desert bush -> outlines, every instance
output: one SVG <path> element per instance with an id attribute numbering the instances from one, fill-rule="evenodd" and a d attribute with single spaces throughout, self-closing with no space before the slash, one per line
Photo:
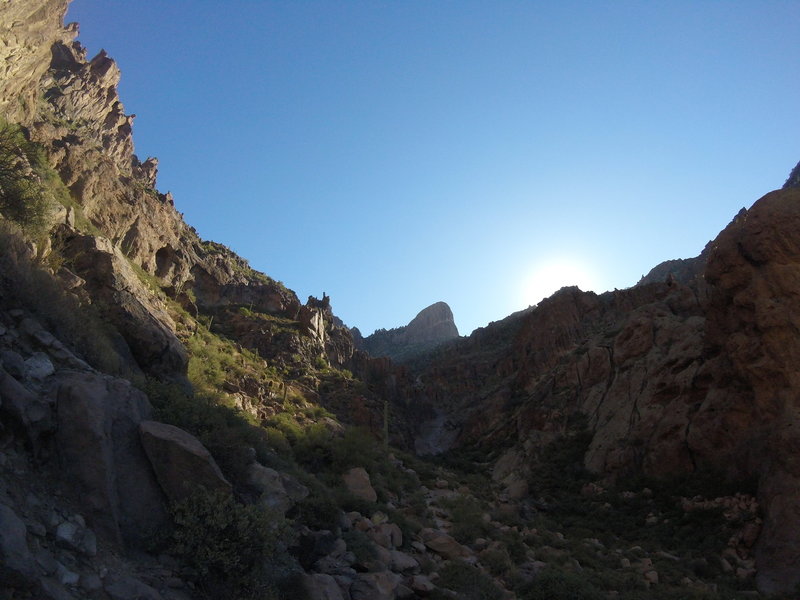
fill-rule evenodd
<path id="1" fill-rule="evenodd" d="M 465 544 L 471 544 L 476 538 L 484 536 L 489 533 L 491 527 L 483 518 L 482 506 L 476 499 L 469 496 L 458 496 L 440 501 L 443 507 L 449 510 L 452 518 L 453 526 L 450 533 L 458 541 Z"/>
<path id="2" fill-rule="evenodd" d="M 356 529 L 352 529 L 342 533 L 342 539 L 346 542 L 348 551 L 353 552 L 358 562 L 363 564 L 376 558 L 377 554 L 373 542 L 366 533 Z"/>
<path id="3" fill-rule="evenodd" d="M 481 553 L 480 557 L 480 561 L 493 575 L 497 577 L 506 575 L 513 567 L 510 555 L 504 548 L 490 548 Z"/>
<path id="4" fill-rule="evenodd" d="M 26 139 L 21 128 L 2 121 L 0 125 L 0 211 L 8 218 L 19 224 L 28 233 L 41 233 L 46 223 L 46 218 L 52 203 L 45 186 L 36 171 L 46 166 L 46 160 L 40 147 Z"/>
<path id="5" fill-rule="evenodd" d="M 332 448 L 332 466 L 336 472 L 342 473 L 353 467 L 363 467 L 372 474 L 378 470 L 379 463 L 384 460 L 383 454 L 377 440 L 366 429 L 353 427 L 347 429 L 340 439 L 336 440 Z"/>
<path id="6" fill-rule="evenodd" d="M 490 577 L 474 566 L 461 561 L 453 561 L 445 564 L 439 571 L 440 576 L 436 583 L 441 588 L 445 588 L 457 593 L 460 600 L 494 600 L 503 597 L 503 592 Z M 437 590 L 431 597 L 436 598 L 451 598 Z"/>
<path id="7" fill-rule="evenodd" d="M 289 517 L 313 529 L 325 529 L 334 531 L 338 528 L 342 511 L 330 490 L 315 480 L 306 479 L 302 482 L 309 487 L 310 495 L 297 503 L 288 513 Z"/>
<path id="8" fill-rule="evenodd" d="M 541 572 L 534 580 L 518 587 L 517 592 L 521 600 L 603 600 L 607 597 L 602 591 L 596 588 L 581 574 L 550 568 Z"/>
<path id="9" fill-rule="evenodd" d="M 259 506 L 245 506 L 237 503 L 230 494 L 222 492 L 208 492 L 203 490 L 172 506 L 172 514 L 174 526 L 171 536 L 170 552 L 197 571 L 204 590 L 227 589 L 227 597 L 243 597 L 260 588 L 266 588 L 275 583 L 266 580 L 269 560 L 277 558 L 278 553 L 290 542 L 290 531 L 285 520 Z"/>

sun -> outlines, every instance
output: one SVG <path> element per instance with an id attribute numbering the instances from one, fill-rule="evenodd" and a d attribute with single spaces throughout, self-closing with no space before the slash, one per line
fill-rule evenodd
<path id="1" fill-rule="evenodd" d="M 541 261 L 535 264 L 524 278 L 521 287 L 522 303 L 527 306 L 534 305 L 563 287 L 568 286 L 577 286 L 584 291 L 597 291 L 599 283 L 596 273 L 586 264 L 578 260 L 567 258 L 555 258 Z"/>

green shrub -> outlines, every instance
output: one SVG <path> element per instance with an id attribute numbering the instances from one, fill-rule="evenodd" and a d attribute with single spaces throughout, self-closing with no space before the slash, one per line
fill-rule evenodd
<path id="1" fill-rule="evenodd" d="M 549 568 L 538 574 L 534 580 L 520 586 L 517 590 L 518 595 L 521 600 L 605 600 L 606 596 L 603 592 L 594 587 L 581 574 Z"/>
<path id="2" fill-rule="evenodd" d="M 379 444 L 372 434 L 363 428 L 351 427 L 346 430 L 340 439 L 336 440 L 331 449 L 332 455 L 332 466 L 335 472 L 342 473 L 353 467 L 363 467 L 372 474 L 377 470 L 378 463 L 384 458 Z"/>
<path id="3" fill-rule="evenodd" d="M 240 505 L 228 492 L 207 492 L 203 490 L 172 506 L 174 526 L 171 536 L 170 551 L 198 572 L 205 589 L 210 590 L 220 587 L 231 591 L 230 597 L 237 597 L 273 583 L 264 580 L 268 564 L 289 541 L 289 531 L 286 521 L 260 507 Z"/>
<path id="4" fill-rule="evenodd" d="M 0 211 L 8 218 L 16 222 L 28 233 L 42 234 L 52 201 L 42 180 L 36 171 L 46 166 L 46 160 L 40 147 L 26 139 L 20 127 L 0 121 Z"/>
<path id="5" fill-rule="evenodd" d="M 312 488 L 311 492 L 309 496 L 297 503 L 287 515 L 312 529 L 319 529 L 336 530 L 339 524 L 339 519 L 342 511 L 330 494 L 325 491 L 320 492 Z"/>
<path id="6" fill-rule="evenodd" d="M 363 564 L 376 558 L 377 554 L 373 543 L 367 534 L 359 530 L 352 529 L 342 533 L 342 539 L 346 542 L 348 551 L 353 552 L 358 562 Z"/>
<path id="7" fill-rule="evenodd" d="M 514 567 L 509 554 L 505 549 L 499 548 L 490 548 L 481 553 L 480 557 L 480 561 L 493 575 L 497 577 L 505 575 Z"/>
<path id="8" fill-rule="evenodd" d="M 471 544 L 476 538 L 485 536 L 491 530 L 491 526 L 483 520 L 483 512 L 481 504 L 474 498 L 469 496 L 457 496 L 453 498 L 440 501 L 441 505 L 449 510 L 452 518 L 453 526 L 451 530 L 451 535 L 460 542 L 466 544 Z"/>
<path id="9" fill-rule="evenodd" d="M 440 576 L 436 583 L 441 588 L 445 588 L 457 593 L 460 600 L 496 600 L 503 597 L 503 592 L 490 577 L 482 572 L 476 567 L 460 561 L 447 562 L 439 571 Z M 443 597 L 450 597 L 440 593 L 431 595 L 432 598 Z"/>

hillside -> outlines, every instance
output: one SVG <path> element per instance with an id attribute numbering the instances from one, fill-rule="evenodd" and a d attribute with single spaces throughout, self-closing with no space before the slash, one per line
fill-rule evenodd
<path id="1" fill-rule="evenodd" d="M 460 338 L 444 302 L 425 309 L 407 327 L 383 333 L 416 354 L 403 365 L 358 349 L 351 333 L 334 314 L 331 297 L 299 299 L 296 294 L 217 242 L 202 240 L 157 186 L 157 160 L 134 155 L 133 122 L 118 97 L 119 69 L 104 52 L 90 59 L 63 19 L 68 0 L 0 2 L 4 41 L 0 48 L 0 509 L 0 598 L 148 600 L 309 598 L 313 600 L 651 598 L 727 599 L 790 595 L 800 581 L 800 473 L 797 468 L 798 326 L 800 278 L 800 190 L 789 183 L 738 214 L 698 258 L 661 264 L 633 288 L 598 295 L 567 287 L 535 306 Z"/>

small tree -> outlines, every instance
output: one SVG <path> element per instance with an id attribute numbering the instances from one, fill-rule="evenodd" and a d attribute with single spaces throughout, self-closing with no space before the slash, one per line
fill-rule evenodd
<path id="1" fill-rule="evenodd" d="M 28 233 L 39 233 L 45 227 L 49 204 L 47 191 L 36 171 L 44 166 L 44 157 L 39 147 L 26 139 L 19 127 L 0 121 L 0 213 L 17 223 Z"/>

